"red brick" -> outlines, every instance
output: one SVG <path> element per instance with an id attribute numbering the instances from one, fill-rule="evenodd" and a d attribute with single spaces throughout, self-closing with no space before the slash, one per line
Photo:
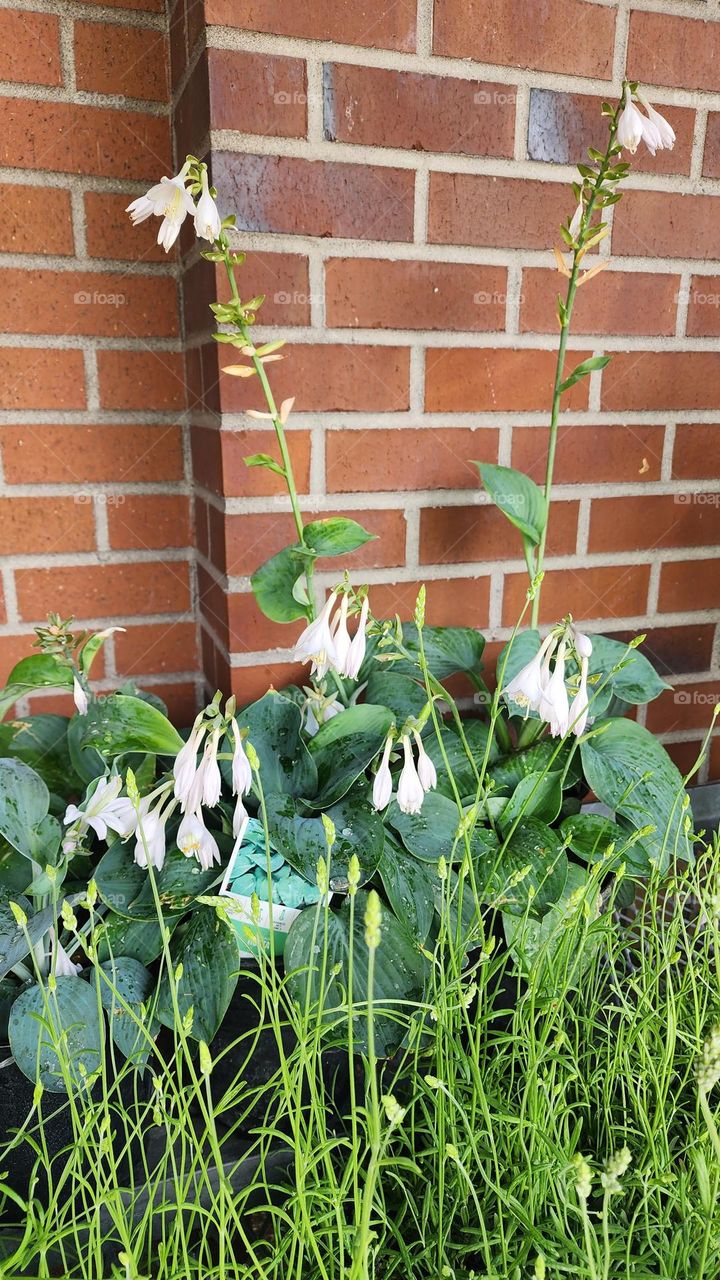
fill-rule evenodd
<path id="1" fill-rule="evenodd" d="M 307 131 L 307 90 L 304 60 L 265 53 L 251 53 L 225 49 L 208 49 L 208 59 L 211 119 L 213 129 L 239 130 L 251 134 L 285 137 L 303 137 Z"/>
<path id="2" fill-rule="evenodd" d="M 237 576 L 252 574 L 265 560 L 295 540 L 294 524 L 289 513 L 229 515 L 225 517 L 224 528 L 227 552 L 227 574 Z M 404 564 L 406 524 L 403 510 L 379 510 L 325 512 L 306 517 L 306 523 L 313 518 L 321 519 L 331 515 L 341 515 L 356 520 L 376 538 L 349 555 L 322 560 L 322 568 L 328 572 L 337 570 L 339 578 L 346 566 L 354 577 L 364 568 L 389 567 Z"/>
<path id="3" fill-rule="evenodd" d="M 395 411 L 409 408 L 409 349 L 405 347 L 354 345 L 311 345 L 293 344 L 284 351 L 284 361 L 271 366 L 271 382 L 276 401 L 296 396 L 295 411 Z M 240 411 L 249 407 L 264 410 L 266 406 L 256 378 L 245 379 L 225 375 L 221 380 L 222 407 L 227 412 Z M 223 346 L 222 351 L 223 364 L 243 363 L 237 352 Z"/>
<path id="4" fill-rule="evenodd" d="M 703 739 L 699 738 L 689 742 L 663 743 L 664 748 L 682 774 L 687 775 L 694 767 L 700 752 Z M 693 784 L 698 780 L 694 777 Z"/>
<path id="5" fill-rule="evenodd" d="M 228 619 L 228 595 L 224 586 L 200 563 L 197 567 L 198 589 L 198 604 L 202 619 L 209 624 L 224 646 L 228 648 L 229 642 Z"/>
<path id="6" fill-rule="evenodd" d="M 720 177 L 720 112 L 709 112 L 707 121 L 703 165 L 703 174 L 712 177 Z"/>
<path id="7" fill-rule="evenodd" d="M 259 699 L 271 688 L 282 689 L 291 684 L 302 685 L 307 682 L 308 668 L 297 664 L 285 663 L 261 663 L 255 665 L 232 668 L 231 675 L 232 692 L 235 694 L 240 708 Z"/>
<path id="8" fill-rule="evenodd" d="M 491 560 L 522 559 L 522 544 L 520 534 L 511 530 L 504 515 L 492 505 L 459 507 L 433 507 L 421 511 L 420 536 L 420 563 L 427 564 L 487 562 Z M 578 502 L 562 502 L 554 503 L 549 527 L 548 550 L 550 554 L 566 554 L 574 552 L 576 546 Z"/>
<path id="9" fill-rule="evenodd" d="M 697 88 L 707 92 L 720 90 L 720 30 L 715 22 L 709 22 L 668 14 L 635 11 L 631 13 L 627 65 L 630 78 L 641 78 L 645 84 L 671 85 L 685 90 Z"/>
<path id="10" fill-rule="evenodd" d="M 40 170 L 50 168 L 55 171 L 128 179 L 157 181 L 159 176 L 169 172 L 170 156 L 169 123 L 167 117 L 67 103 L 6 98 L 0 100 L 3 128 L 0 137 L 0 164 L 19 169 Z"/>
<path id="11" fill-rule="evenodd" d="M 69 272 L 13 269 L 0 270 L 0 282 L 5 308 L 4 326 L 7 332 L 118 337 L 169 337 L 178 333 L 175 281 L 171 278 L 124 273 Z M 42 296 L 42 307 L 37 306 L 38 296 Z"/>
<path id="12" fill-rule="evenodd" d="M 110 95 L 123 95 L 131 98 L 165 102 L 168 94 L 166 51 L 167 36 L 165 31 L 117 24 L 82 22 L 75 22 L 75 60 L 78 89 Z"/>
<path id="13" fill-rule="evenodd" d="M 153 694 L 162 699 L 167 707 L 169 719 L 180 729 L 190 729 L 199 709 L 197 684 L 195 680 L 154 683 L 146 678 L 141 678 L 138 682 L 143 691 Z"/>
<path id="14" fill-rule="evenodd" d="M 363 145 L 406 148 L 418 151 L 441 152 L 486 156 L 512 157 L 514 148 L 515 108 L 516 92 L 512 86 L 347 64 L 330 64 L 325 66 L 325 137 L 330 140 Z"/>
<path id="15" fill-rule="evenodd" d="M 426 581 L 426 621 L 428 625 L 441 626 L 469 626 L 484 628 L 488 627 L 490 577 L 469 577 Z M 370 602 L 373 615 L 380 619 L 392 619 L 397 613 L 404 622 L 413 619 L 417 597 L 423 582 L 417 580 L 374 584 L 370 588 Z"/>
<path id="16" fill-rule="evenodd" d="M 685 614 L 705 610 L 716 610 L 720 596 L 720 559 L 703 559 L 697 560 L 668 562 L 662 565 L 661 572 L 658 606 L 660 612 Z"/>
<path id="17" fill-rule="evenodd" d="M 555 483 L 636 483 L 640 480 L 652 481 L 660 479 L 665 428 L 661 426 L 626 425 L 560 425 L 554 472 Z M 512 441 L 512 465 L 528 474 L 538 482 L 544 482 L 546 469 L 548 436 L 547 427 L 537 428 L 514 427 Z"/>
<path id="18" fill-rule="evenodd" d="M 715 499 L 717 495 L 676 494 L 594 499 L 591 508 L 589 547 L 591 553 L 597 552 L 666 547 L 700 546 L 716 540 L 718 517 L 717 502 L 705 503 L 696 500 L 705 496 Z"/>
<path id="19" fill-rule="evenodd" d="M 603 410 L 637 410 L 654 411 L 660 409 L 716 409 L 720 374 L 720 354 L 713 352 L 633 352 L 614 354 L 611 364 L 603 373 L 601 400 Z"/>
<path id="20" fill-rule="evenodd" d="M 173 129 L 176 155 L 181 158 L 188 154 L 197 154 L 204 151 L 211 125 L 210 110 L 210 91 L 207 52 L 203 50 L 186 82 L 173 113 Z M 193 239 L 187 223 L 180 237 L 181 254 L 185 258 Z"/>
<path id="21" fill-rule="evenodd" d="M 507 271 L 500 267 L 416 261 L 396 261 L 357 259 L 332 259 L 326 264 L 327 324 L 332 327 L 484 331 L 504 329 Z"/>
<path id="22" fill-rule="evenodd" d="M 586 3 L 582 0 L 545 0 L 541 7 L 530 14 L 519 11 L 515 0 L 435 0 L 433 49 L 436 54 L 459 58 L 472 58 L 477 61 L 566 73 L 609 79 L 611 75 L 615 20 L 614 12 L 610 9 Z"/>
<path id="23" fill-rule="evenodd" d="M 238 285 L 242 297 L 248 299 L 262 295 L 264 300 L 259 312 L 259 319 L 263 326 L 274 324 L 285 326 L 310 324 L 310 290 L 307 258 L 294 254 L 253 252 L 238 273 Z M 215 329 L 214 317 L 209 309 L 211 303 L 229 301 L 230 289 L 224 266 L 213 269 L 212 264 L 201 261 L 195 263 L 183 276 L 183 300 L 186 329 L 188 333 L 206 333 Z"/>
<path id="24" fill-rule="evenodd" d="M 550 406 L 555 373 L 556 355 L 554 351 L 456 348 L 428 350 L 426 360 L 425 407 L 428 412 L 517 411 L 547 410 Z M 584 377 L 563 397 L 563 408 L 567 410 L 587 407 L 588 379 Z M 590 354 L 574 351 L 569 354 L 566 368 L 568 372 Z"/>
<path id="25" fill-rule="evenodd" d="M 356 492 L 431 489 L 477 489 L 479 482 L 479 472 L 472 460 L 497 462 L 498 433 L 495 429 L 447 428 L 404 429 L 340 430 L 326 432 L 327 486 L 328 492 Z"/>
<path id="26" fill-rule="evenodd" d="M 306 160 L 299 158 L 218 152 L 213 157 L 213 178 L 228 207 L 237 212 L 237 225 L 241 230 L 280 232 L 318 237 L 329 236 L 348 238 L 411 241 L 413 232 L 414 175 L 411 171 L 376 166 Z"/>
<path id="27" fill-rule="evenodd" d="M 540 610 L 540 623 L 554 623 L 569 613 L 579 622 L 587 618 L 610 618 L 633 617 L 646 614 L 650 569 L 647 564 L 626 566 L 588 567 L 546 572 L 542 586 Z M 511 627 L 516 624 L 524 608 L 528 586 L 528 575 L 523 573 L 509 575 L 505 577 L 503 600 L 503 625 Z"/>
<path id="28" fill-rule="evenodd" d="M 312 40 L 320 39 L 338 43 L 412 51 L 415 47 L 415 5 L 413 0 L 400 0 L 389 6 L 379 7 L 370 0 L 327 0 L 323 7 L 321 22 L 315 0 L 297 0 L 291 5 L 285 0 L 248 0 L 240 9 L 234 0 L 206 0 L 205 15 L 207 24 L 234 27 L 276 35 L 292 36 Z"/>
<path id="29" fill-rule="evenodd" d="M 720 257 L 720 224 L 717 217 L 716 197 L 708 195 L 686 195 L 662 191 L 631 191 L 626 193 L 615 208 L 612 235 L 612 254 L 648 257 L 660 256 L 705 259 Z"/>
<path id="30" fill-rule="evenodd" d="M 107 515 L 110 546 L 114 549 L 163 549 L 169 547 L 185 547 L 190 541 L 189 510 L 188 497 L 181 495 L 159 493 L 145 495 L 129 494 L 112 496 L 108 502 Z"/>
<path id="31" fill-rule="evenodd" d="M 581 287 L 577 293 L 571 321 L 574 334 L 615 334 L 669 336 L 675 335 L 675 321 L 681 277 L 674 275 L 606 270 L 599 276 Z M 557 333 L 558 328 L 556 301 L 558 290 L 558 273 L 552 270 L 526 268 L 523 272 L 520 326 L 523 332 Z"/>
<path id="32" fill-rule="evenodd" d="M 707 682 L 695 682 L 677 685 L 666 691 L 650 704 L 647 711 L 647 726 L 653 733 L 668 733 L 686 731 L 694 729 L 708 729 L 712 721 L 714 709 L 720 700 L 720 681 L 709 681 Z"/>
<path id="33" fill-rule="evenodd" d="M 14 410 L 59 409 L 81 409 L 85 407 L 84 368 L 82 352 L 75 350 L 56 350 L 40 348 L 1 348 L 0 353 L 0 408 Z"/>
<path id="34" fill-rule="evenodd" d="M 533 88 L 530 92 L 530 105 L 528 135 L 528 157 L 533 160 L 563 164 L 587 162 L 587 146 L 605 151 L 608 139 L 608 120 L 601 115 L 602 97 L 559 92 L 543 88 Z M 633 170 L 670 174 L 689 173 L 695 118 L 695 110 L 673 106 L 669 108 L 662 107 L 662 112 L 667 115 L 676 133 L 676 143 L 672 150 L 658 151 L 654 157 L 643 145 L 632 158 Z"/>
<path id="35" fill-rule="evenodd" d="M 127 259 L 133 261 L 167 261 L 166 252 L 155 242 L 160 221 L 154 218 L 134 227 L 126 210 L 133 197 L 127 193 L 118 195 L 95 192 L 85 192 L 86 237 L 89 257 L 109 259 Z"/>
<path id="36" fill-rule="evenodd" d="M 3 218 L 0 227 L 0 252 L 71 255 L 74 251 L 69 190 L 44 186 L 35 187 L 28 185 L 0 184 L 0 201 L 3 211 Z"/>
<path id="37" fill-rule="evenodd" d="M 183 479 L 182 437 L 178 426 L 102 425 L 56 425 L 44 424 L 8 425 L 0 428 L 0 437 L 6 482 L 12 484 L 96 482 L 147 482 Z"/>
<path id="38" fill-rule="evenodd" d="M 21 11 L 5 9 L 0 12 L 0 80 L 25 83 L 56 86 L 62 83 L 58 17 L 50 14 L 27 10 Z"/>
<path id="39" fill-rule="evenodd" d="M 17 635 L 0 635 L 0 680 L 4 685 L 11 670 L 19 661 L 35 652 L 32 647 L 35 637 L 34 632 Z"/>
<path id="40" fill-rule="evenodd" d="M 193 428 L 191 436 L 194 475 L 196 483 L 224 496 L 268 496 L 287 493 L 287 486 L 281 477 L 262 467 L 247 467 L 243 458 L 260 452 L 278 458 L 279 451 L 274 430 L 222 430 Z M 297 489 L 300 494 L 308 493 L 311 443 L 310 432 L 292 431 L 289 437 L 289 445 Z"/>
<path id="41" fill-rule="evenodd" d="M 177 3 L 170 7 L 169 18 L 169 58 L 171 87 L 174 93 L 177 89 L 187 66 L 187 34 L 186 11 L 184 0 L 177 0 Z"/>
<path id="42" fill-rule="evenodd" d="M 95 542 L 93 513 L 89 494 L 81 496 L 79 501 L 72 497 L 53 497 L 50 504 L 45 498 L 15 497 L 0 498 L 0 541 L 4 554 L 54 553 L 61 551 L 85 551 L 94 549 Z"/>
<path id="43" fill-rule="evenodd" d="M 573 195 L 565 183 L 549 182 L 471 174 L 440 173 L 430 173 L 428 239 L 431 243 L 512 248 L 530 248 L 549 249 L 559 238 L 559 225 L 572 215 Z"/>
<path id="44" fill-rule="evenodd" d="M 271 621 L 260 610 L 252 593 L 230 593 L 228 597 L 229 637 L 232 652 L 237 653 L 261 652 L 265 650 L 282 649 L 292 646 L 299 635 L 302 623 L 283 624 Z M 307 683 L 308 668 L 304 676 Z"/>
<path id="45" fill-rule="evenodd" d="M 184 408 L 185 399 L 182 355 L 170 352 L 99 350 L 97 354 L 101 404 L 103 408 L 122 410 L 180 410 Z"/>
<path id="46" fill-rule="evenodd" d="M 26 621 L 42 620 L 51 609 L 81 619 L 117 617 L 124 621 L 130 608 L 134 614 L 178 613 L 189 610 L 191 605 L 188 566 L 185 562 L 145 563 L 138 564 L 106 565 L 19 569 L 15 571 L 20 617 Z"/>
<path id="47" fill-rule="evenodd" d="M 717 448 L 720 437 L 720 426 L 704 424 L 677 424 L 673 453 L 672 476 L 677 479 L 717 478 L 718 472 Z"/>
<path id="48" fill-rule="evenodd" d="M 133 675 L 149 671 L 160 673 L 182 672 L 194 669 L 197 661 L 197 630 L 194 622 L 180 622 L 129 626 L 124 633 L 117 633 L 114 640 L 118 675 Z"/>
<path id="49" fill-rule="evenodd" d="M 720 278 L 716 276 L 693 276 L 691 280 L 690 296 L 686 331 L 688 335 L 700 337 L 707 336 L 720 336 Z"/>
<path id="50" fill-rule="evenodd" d="M 668 678 L 674 675 L 707 671 L 711 662 L 715 631 L 714 624 L 697 623 L 689 626 L 655 627 L 649 630 L 641 650 L 663 678 Z M 635 638 L 637 631 L 614 632 L 606 628 L 606 635 L 626 643 Z"/>
<path id="51" fill-rule="evenodd" d="M 713 735 L 710 748 L 709 781 L 720 779 L 720 733 L 716 730 Z"/>

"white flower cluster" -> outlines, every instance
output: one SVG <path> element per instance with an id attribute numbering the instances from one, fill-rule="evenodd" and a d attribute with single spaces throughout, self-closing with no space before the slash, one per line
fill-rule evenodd
<path id="1" fill-rule="evenodd" d="M 640 142 L 644 142 L 653 156 L 660 150 L 673 148 L 676 138 L 674 131 L 669 123 L 659 112 L 655 110 L 644 96 L 638 91 L 635 97 L 645 109 L 645 116 L 638 108 L 633 101 L 630 87 L 626 84 L 623 101 L 623 109 L 619 118 L 616 133 L 616 141 L 620 146 L 634 154 Z"/>
<path id="2" fill-rule="evenodd" d="M 204 711 L 197 718 L 187 741 L 177 755 L 173 769 L 173 777 L 141 800 L 137 810 L 127 796 L 121 796 L 122 777 L 101 778 L 83 806 L 69 805 L 63 821 L 70 826 L 62 847 L 70 855 L 90 829 L 103 841 L 111 830 L 123 840 L 135 835 L 134 859 L 139 866 L 146 867 L 149 861 L 159 871 L 164 865 L 167 843 L 166 828 L 168 820 L 179 805 L 182 816 L 176 839 L 177 846 L 186 857 L 195 857 L 203 870 L 221 862 L 217 841 L 204 823 L 203 808 L 213 809 L 221 798 L 222 778 L 218 762 L 218 746 L 228 730 L 224 721 L 219 724 L 206 720 Z M 243 744 L 242 735 L 236 720 L 232 718 L 228 726 L 233 740 L 232 763 L 232 790 L 236 798 L 233 820 L 233 833 L 238 844 L 241 840 L 248 818 L 243 801 L 252 784 L 252 771 Z"/>
<path id="3" fill-rule="evenodd" d="M 294 659 L 299 662 L 312 662 L 312 675 L 321 680 L 331 669 L 338 675 L 353 680 L 357 679 L 366 651 L 366 631 L 369 603 L 367 596 L 362 603 L 357 630 L 351 640 L 347 625 L 349 602 L 348 593 L 343 594 L 335 616 L 331 617 L 335 608 L 338 592 L 336 588 L 330 595 L 318 617 L 303 630 L 295 646 Z"/>
<path id="4" fill-rule="evenodd" d="M 194 219 L 195 232 L 198 237 L 212 242 L 216 242 L 221 230 L 221 219 L 215 201 L 210 193 L 206 165 L 201 166 L 202 191 L 196 205 L 186 186 L 193 161 L 187 161 L 178 174 L 171 178 L 164 177 L 144 194 L 132 202 L 127 208 L 134 226 L 156 215 L 162 219 L 158 234 L 157 241 L 167 253 L 176 241 L 185 218 L 190 215 Z"/>
<path id="5" fill-rule="evenodd" d="M 564 737 L 571 730 L 577 737 L 584 733 L 588 721 L 589 703 L 587 686 L 588 680 L 589 659 L 592 654 L 592 643 L 589 637 L 574 628 L 554 628 L 542 644 L 538 652 L 517 674 L 503 690 L 504 696 L 528 712 L 536 710 L 541 720 L 549 725 L 553 737 Z M 574 653 L 580 669 L 579 685 L 571 700 L 566 683 L 566 661 Z"/>
<path id="6" fill-rule="evenodd" d="M 412 746 L 409 733 L 403 734 L 401 738 L 404 762 L 398 783 L 396 798 L 398 806 L 403 813 L 416 814 L 421 810 L 425 794 L 437 786 L 437 777 L 435 767 L 426 751 L 420 735 L 416 730 L 412 730 L 418 753 L 417 767 L 413 759 Z M 372 795 L 373 805 L 377 811 L 386 808 L 392 797 L 393 783 L 389 765 L 394 736 L 390 733 L 386 740 L 381 762 L 375 776 Z"/>

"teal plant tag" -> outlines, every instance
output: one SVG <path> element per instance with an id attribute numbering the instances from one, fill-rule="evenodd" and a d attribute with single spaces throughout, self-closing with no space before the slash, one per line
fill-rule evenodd
<path id="1" fill-rule="evenodd" d="M 227 911 L 238 938 L 241 955 L 256 958 L 261 950 L 274 957 L 283 956 L 286 934 L 303 907 L 316 903 L 320 896 L 317 886 L 300 875 L 271 844 L 267 847 L 262 822 L 252 818 L 248 821 L 242 842 L 231 857 L 219 892 L 227 901 Z"/>

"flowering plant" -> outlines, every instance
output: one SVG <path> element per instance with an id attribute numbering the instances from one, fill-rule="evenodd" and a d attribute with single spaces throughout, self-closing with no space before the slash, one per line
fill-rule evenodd
<path id="1" fill-rule="evenodd" d="M 558 303 L 560 334 L 544 491 L 512 468 L 481 466 L 487 493 L 521 534 L 530 579 L 524 614 L 499 657 L 494 693 L 481 676 L 484 639 L 474 628 L 426 626 L 424 588 L 411 623 L 373 617 L 368 590 L 344 578 L 322 603 L 316 599 L 313 572 L 317 559 L 351 553 L 371 537 L 356 521 L 338 518 L 302 521 L 285 429 L 294 401 L 275 403 L 266 366 L 281 358 L 282 341 L 255 343 L 252 332 L 262 297 L 242 302 L 235 275 L 243 257 L 231 248 L 232 217 L 221 218 L 205 165 L 193 157 L 129 206 L 134 222 L 160 217 L 159 241 L 168 250 L 190 216 L 209 260 L 225 264 L 231 301 L 214 305 L 218 342 L 234 346 L 243 359 L 224 373 L 257 380 L 267 407 L 249 413 L 273 422 L 279 453 L 245 459 L 284 477 L 297 539 L 259 568 L 251 581 L 259 606 L 274 622 L 304 622 L 294 656 L 310 668 L 307 685 L 270 692 L 243 709 L 217 695 L 182 739 L 156 704 L 131 691 L 95 698 L 87 676 L 105 634 L 75 636 L 59 618 L 38 632 L 40 653 L 17 664 L 5 694 L 6 708 L 27 691 L 51 683 L 73 691 L 77 714 L 70 719 L 37 716 L 5 727 L 0 764 L 0 832 L 11 850 L 0 866 L 5 898 L 2 979 L 11 992 L 10 1042 L 17 1059 L 31 1075 L 40 1033 L 27 1017 L 49 972 L 58 1023 L 66 1025 L 65 1005 L 98 1053 L 97 1014 L 78 998 L 89 965 L 109 968 L 142 1014 L 140 1061 L 159 1024 L 181 1015 L 190 1035 L 209 1043 L 227 1008 L 237 976 L 238 952 L 218 886 L 235 863 L 253 881 L 251 930 L 260 922 L 256 849 L 242 851 L 249 818 L 265 838 L 264 889 L 269 904 L 281 865 L 298 878 L 304 903 L 285 940 L 285 961 L 299 995 L 315 994 L 331 1009 L 342 1004 L 352 954 L 361 973 L 367 940 L 358 927 L 373 890 L 384 901 L 376 981 L 375 1043 L 388 1052 L 403 1035 L 396 1004 L 430 989 L 441 907 L 450 907 L 463 950 L 486 948 L 496 920 L 520 967 L 550 917 L 577 893 L 587 893 L 589 914 L 598 913 L 598 874 L 642 874 L 693 852 L 682 778 L 658 742 L 626 712 L 657 697 L 665 686 L 638 648 L 580 629 L 569 613 L 542 638 L 537 629 L 561 396 L 608 359 L 596 356 L 567 373 L 564 360 L 575 292 L 608 264 L 606 257 L 581 274 L 583 259 L 607 234 L 601 211 L 616 202 L 628 166 L 618 156 L 644 139 L 651 151 L 673 144 L 672 128 L 627 84 L 617 107 L 607 106 L 609 145 L 579 168 L 575 213 L 560 231 L 571 257 L 555 252 L 568 292 Z M 476 691 L 472 716 L 462 715 L 446 684 L 459 673 Z M 607 806 L 609 816 L 581 811 L 589 790 Z M 318 929 L 324 941 L 322 967 L 316 962 Z M 37 982 L 25 963 L 32 952 Z"/>

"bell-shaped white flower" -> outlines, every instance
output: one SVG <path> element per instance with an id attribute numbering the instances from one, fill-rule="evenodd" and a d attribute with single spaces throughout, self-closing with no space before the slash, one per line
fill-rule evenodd
<path id="1" fill-rule="evenodd" d="M 305 687 L 306 698 L 303 709 L 304 713 L 304 725 L 305 731 L 309 736 L 314 737 L 321 725 L 338 714 L 342 713 L 345 709 L 341 702 L 332 694 L 328 695 L 321 691 L 310 687 Z"/>
<path id="2" fill-rule="evenodd" d="M 351 645 L 347 624 L 347 619 L 349 600 L 347 593 L 343 593 L 339 608 L 332 625 L 332 631 L 335 649 L 335 660 L 333 664 L 338 674 L 346 675 L 346 665 Z"/>
<path id="3" fill-rule="evenodd" d="M 186 857 L 195 857 L 203 870 L 209 870 L 214 863 L 220 864 L 220 855 L 218 846 L 212 834 L 206 827 L 202 819 L 201 813 L 186 813 L 181 821 L 177 836 L 177 846 Z"/>
<path id="4" fill-rule="evenodd" d="M 232 785 L 234 794 L 240 796 L 247 794 L 251 788 L 253 779 L 252 770 L 245 751 L 239 727 L 237 721 L 232 719 L 232 731 L 234 744 L 232 762 Z"/>
<path id="5" fill-rule="evenodd" d="M 202 788 L 202 804 L 212 809 L 219 801 L 222 787 L 222 777 L 217 759 L 217 755 L 220 733 L 220 729 L 214 729 L 205 747 L 203 759 Z"/>
<path id="6" fill-rule="evenodd" d="M 88 695 L 75 674 L 73 677 L 73 698 L 76 709 L 80 715 L 86 715 L 88 710 Z"/>
<path id="7" fill-rule="evenodd" d="M 186 811 L 190 799 L 194 792 L 196 776 L 198 770 L 197 755 L 207 728 L 201 722 L 199 716 L 185 744 L 178 753 L 173 766 L 174 784 L 174 794 L 180 802 L 182 811 Z"/>
<path id="8" fill-rule="evenodd" d="M 557 636 L 552 631 L 532 659 L 513 677 L 503 691 L 505 698 L 513 701 L 527 712 L 531 710 L 538 711 L 549 672 L 549 662 L 557 642 Z"/>
<path id="9" fill-rule="evenodd" d="M 397 804 L 401 811 L 407 814 L 416 814 L 421 810 L 425 792 L 414 762 L 409 736 L 404 736 L 403 740 L 404 762 L 397 787 Z"/>
<path id="10" fill-rule="evenodd" d="M 348 678 L 356 680 L 365 657 L 366 649 L 366 630 L 369 605 L 369 600 L 367 595 L 362 603 L 357 630 L 351 642 L 345 663 L 343 674 Z"/>
<path id="11" fill-rule="evenodd" d="M 215 202 L 209 191 L 207 169 L 203 167 L 202 176 L 202 192 L 194 213 L 194 223 L 197 236 L 212 242 L 216 241 L 221 231 L 221 218 Z"/>
<path id="12" fill-rule="evenodd" d="M 425 792 L 435 788 L 437 784 L 437 776 L 435 766 L 426 751 L 422 739 L 417 731 L 413 731 L 418 751 L 418 757 L 417 770 L 418 776 Z"/>
<path id="13" fill-rule="evenodd" d="M 569 706 L 569 727 L 576 736 L 580 737 L 584 732 L 588 721 L 589 703 L 587 686 L 588 674 L 588 657 L 581 657 L 580 666 L 580 681 L 578 690 Z"/>
<path id="14" fill-rule="evenodd" d="M 245 828 L 249 820 L 249 816 L 243 804 L 242 795 L 237 797 L 233 815 L 233 834 L 236 840 L 239 840 L 244 833 Z"/>
<path id="15" fill-rule="evenodd" d="M 336 601 L 336 592 L 333 591 L 326 602 L 318 617 L 305 628 L 296 642 L 294 653 L 294 660 L 300 662 L 310 661 L 313 665 L 313 672 L 318 678 L 322 678 L 332 666 L 336 668 L 336 653 L 335 644 L 330 625 L 330 617 Z"/>
<path id="16" fill-rule="evenodd" d="M 190 164 L 186 163 L 178 174 L 172 178 L 163 177 L 159 183 L 150 188 L 146 194 L 131 202 L 126 211 L 130 213 L 134 226 L 153 215 L 163 218 L 156 241 L 168 252 L 177 238 L 186 216 L 195 214 L 195 205 L 185 185 Z"/>
<path id="17" fill-rule="evenodd" d="M 378 811 L 386 808 L 390 801 L 392 794 L 392 778 L 389 766 L 389 759 L 393 743 L 392 735 L 388 735 L 386 740 L 382 758 L 374 779 L 372 795 L 373 807 Z"/>
<path id="18" fill-rule="evenodd" d="M 148 802 L 146 798 L 141 802 L 133 861 L 140 867 L 147 868 L 149 862 L 158 871 L 163 868 L 166 852 L 166 823 L 169 811 L 162 812 L 160 803 L 153 809 L 149 808 Z"/>
<path id="19" fill-rule="evenodd" d="M 635 105 L 632 100 L 629 86 L 626 85 L 623 100 L 623 108 L 618 121 L 616 133 L 616 140 L 617 144 L 634 154 L 645 135 L 646 119 Z"/>
<path id="20" fill-rule="evenodd" d="M 106 840 L 108 830 L 112 830 L 125 839 L 134 830 L 136 822 L 136 813 L 131 801 L 126 797 L 120 797 L 124 779 L 117 775 L 110 778 L 99 778 L 91 796 L 79 807 L 73 804 L 67 807 L 64 817 L 64 824 L 73 824 L 72 831 L 68 833 L 68 840 L 78 841 L 91 828 L 100 840 Z"/>
<path id="21" fill-rule="evenodd" d="M 637 97 L 643 106 L 659 140 L 657 144 L 658 148 L 672 150 L 677 137 L 672 127 L 665 117 L 652 106 L 642 93 L 638 92 Z"/>
<path id="22" fill-rule="evenodd" d="M 592 655 L 593 647 L 590 637 L 574 628 L 573 631 L 573 640 L 576 651 L 580 658 L 589 659 Z"/>
<path id="23" fill-rule="evenodd" d="M 569 700 L 565 680 L 565 663 L 566 643 L 562 640 L 556 656 L 554 669 L 544 686 L 538 710 L 541 719 L 548 723 L 553 737 L 566 735 L 569 727 Z M 545 664 L 549 667 L 549 658 Z"/>
<path id="24" fill-rule="evenodd" d="M 57 939 L 55 927 L 49 929 L 51 948 L 51 971 L 57 977 L 76 976 L 82 972 L 82 965 L 74 963 Z"/>

